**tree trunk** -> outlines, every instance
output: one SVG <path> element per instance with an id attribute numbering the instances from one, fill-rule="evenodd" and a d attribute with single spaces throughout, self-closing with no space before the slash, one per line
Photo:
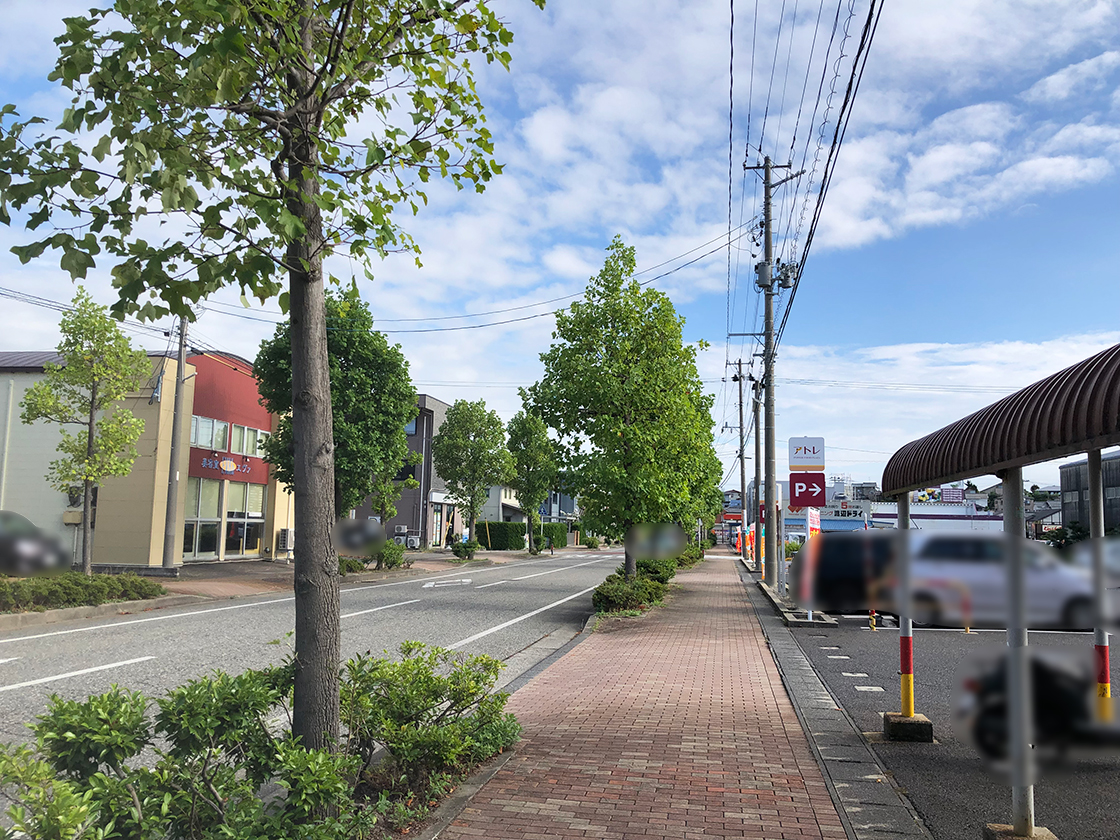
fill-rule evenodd
<path id="1" fill-rule="evenodd" d="M 627 580 L 635 579 L 637 574 L 636 563 L 636 557 L 631 553 L 630 546 L 630 541 L 627 537 L 624 541 L 624 573 Z M 628 538 L 633 526 L 632 524 L 627 524 L 624 531 Z"/>
<path id="2" fill-rule="evenodd" d="M 82 570 L 85 575 L 92 576 L 92 490 L 93 482 L 88 477 L 89 465 L 92 460 L 95 448 L 97 391 L 97 384 L 96 379 L 91 386 L 89 413 L 87 421 L 86 474 L 83 478 L 83 514 L 82 537 Z"/>
<path id="3" fill-rule="evenodd" d="M 527 522 L 528 550 L 530 554 L 533 554 L 535 521 L 532 513 L 527 513 Z"/>
<path id="4" fill-rule="evenodd" d="M 83 483 L 83 509 L 82 532 L 82 572 L 88 576 L 92 576 L 91 537 L 92 497 L 93 482 L 87 479 Z"/>
<path id="5" fill-rule="evenodd" d="M 314 99 L 302 95 L 312 84 L 311 72 L 305 67 L 291 67 L 288 78 L 306 106 L 289 120 L 290 139 L 286 188 L 287 208 L 305 225 L 306 235 L 288 246 L 293 398 L 295 569 L 295 648 L 296 668 L 292 732 L 307 749 L 335 749 L 339 736 L 340 597 L 337 554 L 332 544 L 332 527 L 335 523 L 333 431 L 322 266 L 322 217 L 313 197 L 319 192 L 316 177 L 318 116 Z M 300 28 L 306 55 L 312 56 L 311 1 L 304 0 Z"/>

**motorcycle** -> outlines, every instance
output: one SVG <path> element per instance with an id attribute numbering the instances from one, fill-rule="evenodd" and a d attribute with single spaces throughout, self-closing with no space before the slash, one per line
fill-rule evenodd
<path id="1" fill-rule="evenodd" d="M 1096 684 L 1091 665 L 1067 651 L 1027 649 L 1032 682 L 1033 733 L 1032 747 L 1040 757 L 1051 754 L 1059 759 L 1064 758 L 1069 749 L 1076 746 L 1120 748 L 1120 727 L 1109 721 L 1098 720 L 1095 708 Z M 1008 654 L 1006 650 L 993 661 L 983 662 L 977 672 L 964 679 L 957 704 L 958 731 L 970 740 L 985 759 L 994 762 L 1004 761 L 1009 753 L 1009 701 L 1007 689 Z"/>

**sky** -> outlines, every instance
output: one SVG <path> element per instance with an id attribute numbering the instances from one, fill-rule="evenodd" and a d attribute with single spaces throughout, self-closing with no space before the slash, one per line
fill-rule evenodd
<path id="1" fill-rule="evenodd" d="M 761 330 L 760 297 L 752 282 L 762 190 L 753 166 L 763 154 L 807 172 L 775 190 L 775 250 L 781 260 L 801 259 L 869 1 L 554 0 L 541 12 L 528 0 L 492 0 L 515 34 L 512 68 L 480 67 L 478 85 L 504 172 L 481 194 L 435 183 L 420 215 L 399 220 L 422 248 L 422 268 L 400 255 L 372 264 L 374 279 L 358 281 L 380 327 L 404 348 L 417 389 L 446 401 L 483 398 L 507 420 L 520 407 L 516 387 L 536 381 L 551 337 L 553 298 L 580 294 L 616 233 L 637 248 L 640 279 L 668 294 L 685 320 L 685 340 L 708 343 L 699 355 L 700 373 L 713 394 L 717 449 L 733 488 L 739 406 L 728 363 L 757 364 L 755 339 L 731 336 Z M 1120 340 L 1120 6 L 1110 0 L 946 0 L 936 3 L 886 2 L 869 49 L 796 296 L 777 299 L 779 318 L 789 310 L 776 361 L 778 473 L 786 472 L 786 439 L 802 435 L 825 436 L 829 473 L 879 481 L 887 458 L 899 447 Z M 0 1 L 0 98 L 29 114 L 57 118 L 69 98 L 48 81 L 64 16 L 84 12 L 90 0 Z M 207 346 L 252 358 L 280 312 L 275 302 L 245 310 L 235 289 L 207 301 L 191 334 Z M 0 287 L 68 302 L 74 286 L 50 253 L 24 267 L 7 249 L 28 239 L 16 221 L 0 231 Z M 58 312 L 0 298 L 0 350 L 49 349 L 58 341 Z M 103 303 L 113 300 L 105 263 L 84 284 Z M 1057 461 L 1025 469 L 1026 480 L 1044 485 L 1058 481 Z M 168 340 L 138 332 L 137 343 L 161 350 Z M 345 278 L 357 269 L 338 259 L 329 268 Z"/>

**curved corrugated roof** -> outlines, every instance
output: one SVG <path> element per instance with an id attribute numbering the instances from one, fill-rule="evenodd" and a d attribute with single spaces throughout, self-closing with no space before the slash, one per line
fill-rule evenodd
<path id="1" fill-rule="evenodd" d="M 975 413 L 900 448 L 887 463 L 882 480 L 883 494 L 892 494 L 1027 465 L 1120 443 L 1120 345 L 1115 346 L 1023 389 Z"/>

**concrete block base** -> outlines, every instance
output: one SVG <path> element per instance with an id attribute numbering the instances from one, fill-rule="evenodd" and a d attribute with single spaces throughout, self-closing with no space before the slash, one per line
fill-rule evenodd
<path id="1" fill-rule="evenodd" d="M 916 714 L 912 717 L 906 717 L 899 713 L 885 713 L 883 720 L 883 735 L 889 741 L 897 741 L 927 743 L 933 743 L 934 739 L 932 722 L 924 715 Z"/>
<path id="2" fill-rule="evenodd" d="M 1046 828 L 1036 826 L 1033 834 L 1029 839 L 1024 835 L 1013 834 L 1013 826 L 1001 824 L 987 824 L 983 831 L 983 840 L 1058 840 L 1055 834 Z"/>

